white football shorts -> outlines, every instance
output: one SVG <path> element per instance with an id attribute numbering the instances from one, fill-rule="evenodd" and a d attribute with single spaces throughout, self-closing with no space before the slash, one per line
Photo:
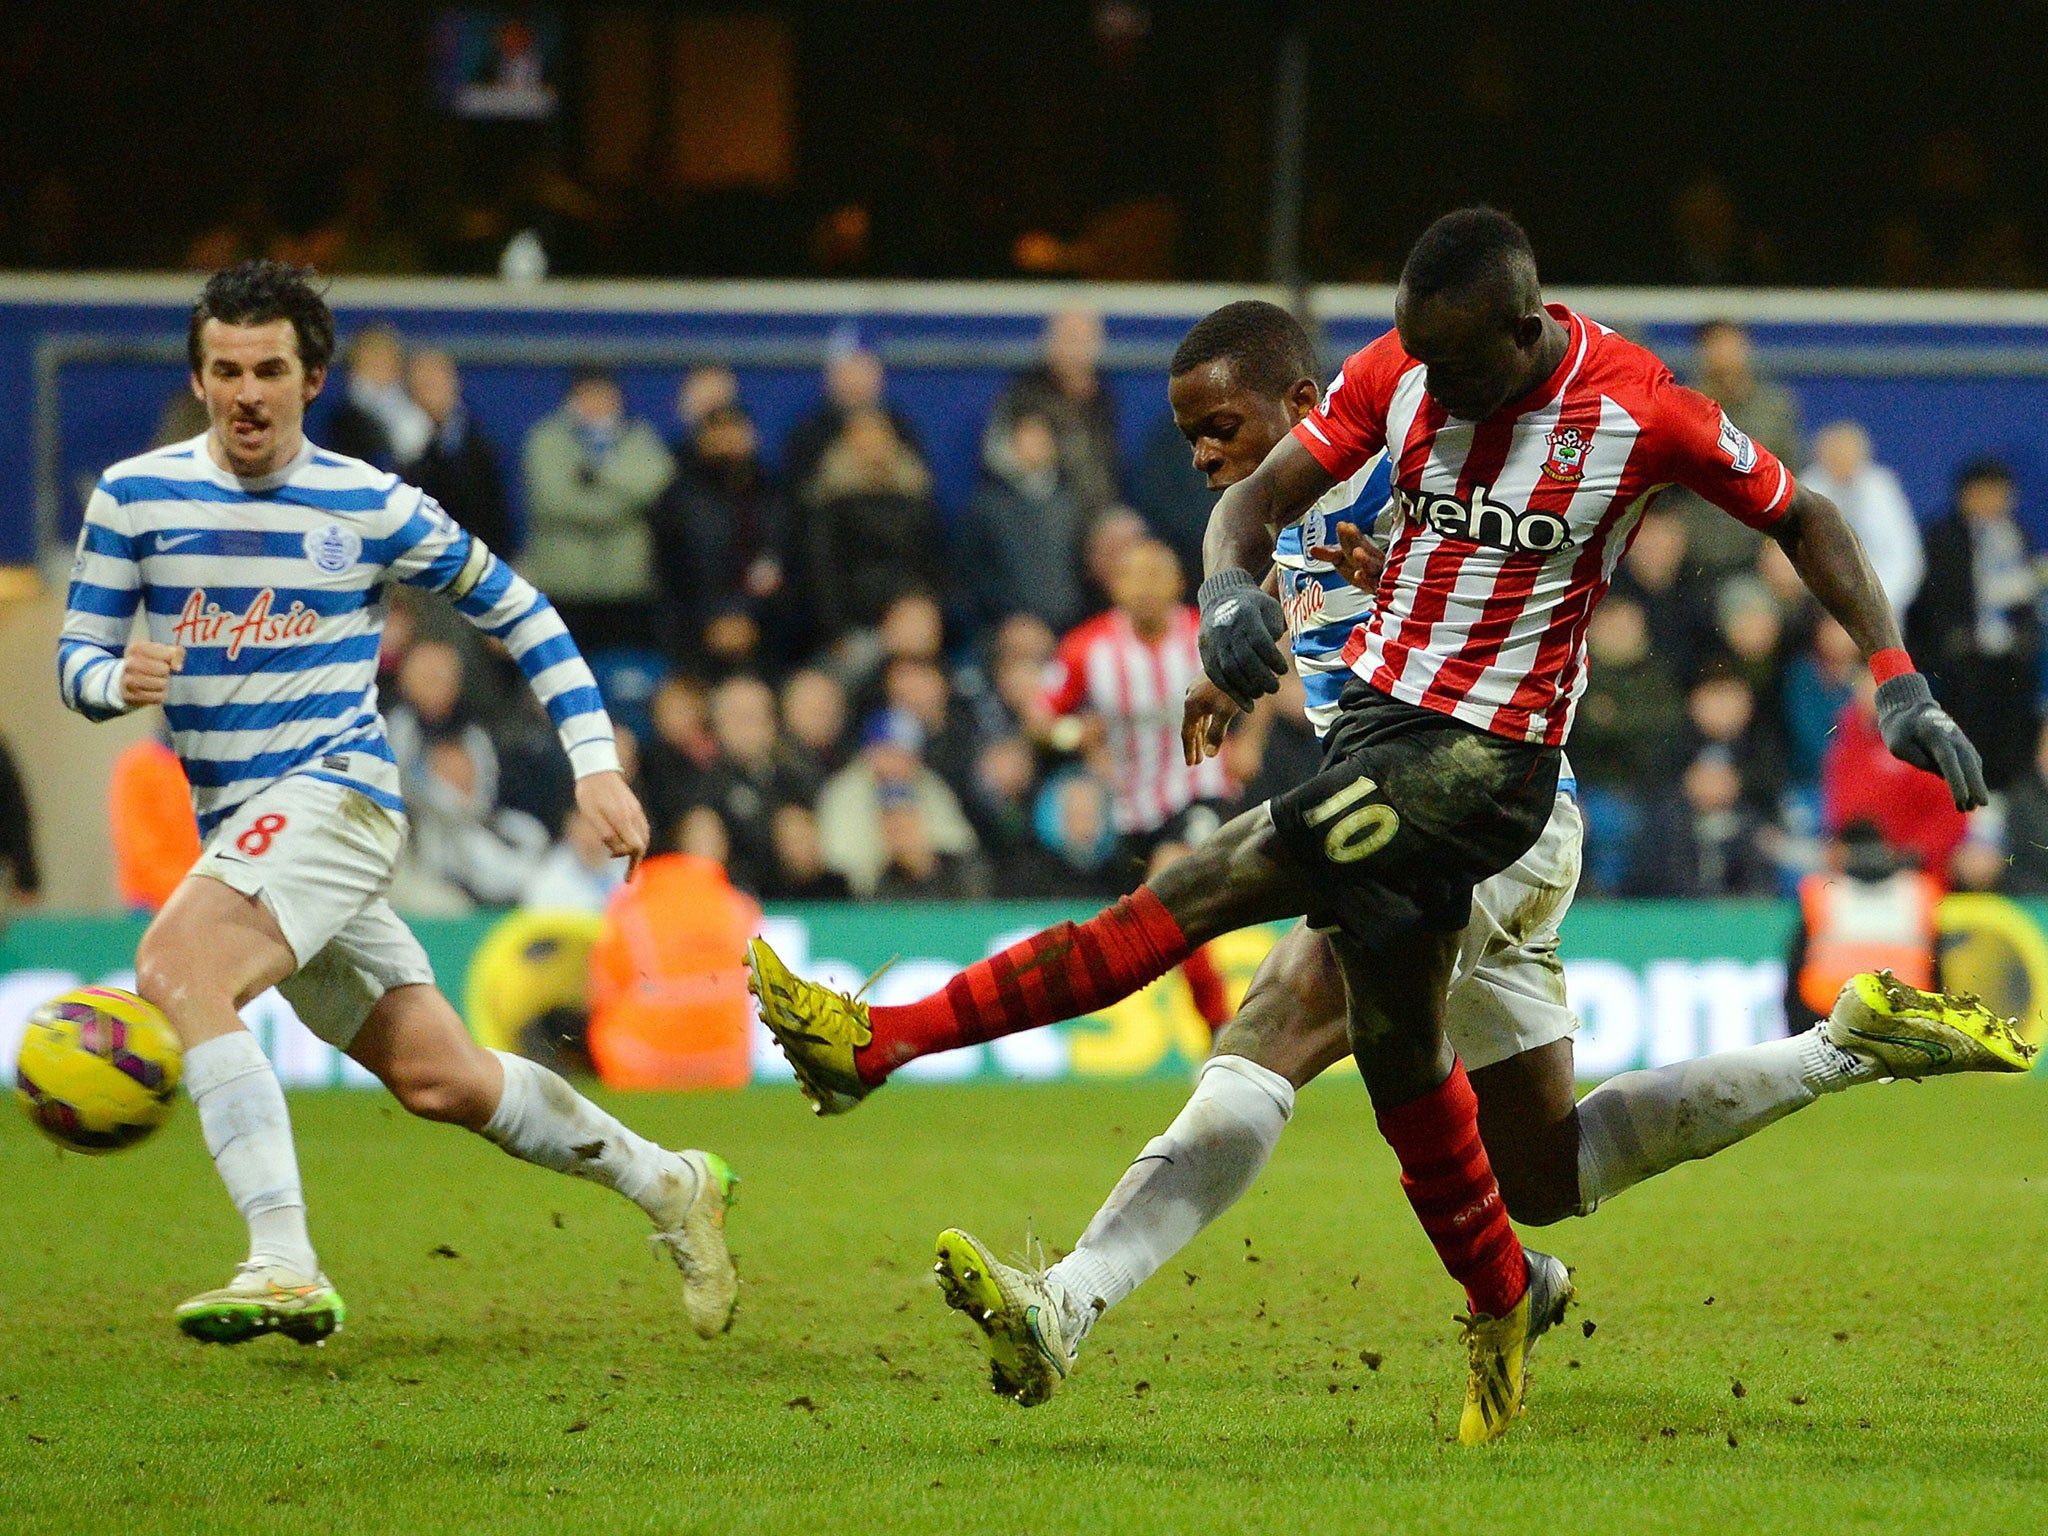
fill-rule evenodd
<path id="1" fill-rule="evenodd" d="M 250 797 L 214 830 L 193 870 L 261 901 L 275 918 L 299 966 L 278 988 L 313 1034 L 342 1050 L 348 1049 L 374 1005 L 393 987 L 435 981 L 425 950 L 385 897 L 404 841 L 404 828 L 394 816 L 355 789 L 304 773 L 287 775 Z"/>
<path id="2" fill-rule="evenodd" d="M 1568 1005 L 1564 972 L 1559 953 L 1559 927 L 1573 899 L 1580 874 L 1584 825 L 1575 799 L 1560 792 L 1545 830 L 1517 863 L 1475 888 L 1471 919 L 1462 936 L 1447 1002 L 1446 1034 L 1469 1072 L 1575 1034 L 1580 1022 Z"/>

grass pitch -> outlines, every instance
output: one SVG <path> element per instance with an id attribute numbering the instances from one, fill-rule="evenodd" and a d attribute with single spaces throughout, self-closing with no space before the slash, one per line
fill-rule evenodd
<path id="1" fill-rule="evenodd" d="M 379 1094 L 318 1093 L 293 1100 L 316 1240 L 351 1309 L 347 1330 L 320 1350 L 271 1339 L 230 1351 L 188 1343 L 168 1321 L 178 1299 L 226 1277 L 241 1240 L 186 1107 L 150 1145 L 107 1160 L 57 1156 L 14 1114 L 0 1119 L 0 1529 L 602 1532 L 1216 1530 L 1515 1532 L 2037 1530 L 2048 1524 L 2041 1348 L 2031 1317 L 2048 1242 L 2048 1083 L 1978 1080 L 1859 1090 L 1827 1101 L 1711 1163 L 1691 1165 L 1536 1239 L 1576 1265 L 1584 1303 L 1540 1354 L 1529 1416 L 1500 1446 L 1470 1451 L 1451 1444 L 1464 1368 L 1449 1316 L 1460 1303 L 1406 1210 L 1355 1081 L 1312 1088 L 1269 1173 L 1243 1205 L 1098 1328 L 1077 1374 L 1048 1406 L 1026 1412 L 991 1397 L 967 1323 L 942 1308 L 928 1273 L 936 1231 L 959 1222 L 1008 1250 L 1031 1218 L 1048 1242 L 1069 1243 L 1130 1156 L 1177 1111 L 1185 1085 L 893 1088 L 847 1119 L 814 1124 L 791 1089 L 612 1101 L 649 1135 L 723 1151 L 746 1180 L 731 1230 L 746 1284 L 735 1331 L 705 1345 L 682 1324 L 676 1274 L 647 1253 L 640 1215 L 605 1192 L 514 1163 L 473 1137 L 409 1120 Z"/>

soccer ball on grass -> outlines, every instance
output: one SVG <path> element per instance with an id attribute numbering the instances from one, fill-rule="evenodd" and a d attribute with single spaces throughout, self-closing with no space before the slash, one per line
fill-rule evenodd
<path id="1" fill-rule="evenodd" d="M 31 1122 L 58 1145 L 80 1153 L 101 1154 L 131 1146 L 148 1136 L 169 1116 L 182 1075 L 182 1047 L 160 1010 L 129 991 L 95 986 L 76 989 L 41 1005 L 29 1019 L 17 1067 L 17 1096 Z"/>

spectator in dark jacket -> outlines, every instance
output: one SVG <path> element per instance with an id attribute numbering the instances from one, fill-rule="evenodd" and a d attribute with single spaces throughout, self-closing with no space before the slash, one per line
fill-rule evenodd
<path id="1" fill-rule="evenodd" d="M 1050 423 L 1042 415 L 1027 413 L 1014 417 L 1006 438 L 989 446 L 986 472 L 957 537 L 958 565 L 967 586 L 974 618 L 983 629 L 991 629 L 1015 612 L 1035 614 L 1056 632 L 1065 632 L 1086 616 L 1079 568 L 1083 510 L 1061 482 L 1057 443 Z"/>
<path id="2" fill-rule="evenodd" d="M 1061 479 L 1088 515 L 1120 501 L 1120 469 L 1114 404 L 1098 369 L 1104 338 L 1101 316 L 1092 310 L 1077 308 L 1058 311 L 1048 319 L 1044 335 L 1044 361 L 1015 376 L 993 409 L 984 440 L 984 459 L 993 464 L 993 451 L 1007 441 L 1016 418 L 1036 414 L 1050 422 L 1057 442 Z"/>
<path id="3" fill-rule="evenodd" d="M 2026 540 L 2015 517 L 2016 487 L 2009 468 L 1995 460 L 1980 460 L 1966 467 L 1958 481 L 1954 509 L 1927 532 L 1925 577 L 1907 616 L 1906 637 L 1916 663 L 1929 675 L 1938 698 L 1983 755 L 1986 781 L 1996 791 L 2028 772 L 2039 721 L 2036 702 L 2040 681 L 2041 628 L 2035 606 L 2041 589 Z"/>
<path id="4" fill-rule="evenodd" d="M 356 335 L 347 352 L 347 373 L 339 391 L 340 397 L 318 441 L 334 452 L 366 460 L 381 469 L 393 470 L 419 456 L 433 432 L 429 415 L 406 390 L 404 348 L 398 333 L 388 325 L 372 324 Z"/>
<path id="5" fill-rule="evenodd" d="M 914 590 L 939 591 L 946 577 L 941 524 L 929 473 L 879 409 L 853 413 L 843 434 L 825 453 L 808 491 L 813 562 L 807 578 L 820 640 L 828 644 L 853 629 L 874 626 L 895 597 Z"/>
<path id="6" fill-rule="evenodd" d="M 886 377 L 879 357 L 852 338 L 842 336 L 830 349 L 824 372 L 825 399 L 792 429 L 785 441 L 782 464 L 784 483 L 801 496 L 817 474 L 827 450 L 842 437 L 853 414 L 879 409 L 886 416 L 900 442 L 922 462 L 925 454 L 913 422 L 886 399 Z"/>
<path id="7" fill-rule="evenodd" d="M 2007 792 L 2003 838 L 2007 862 L 1999 888 L 2010 895 L 2048 896 L 2048 728 L 2044 728 L 2038 739 L 2034 762 L 2028 773 L 2014 782 Z"/>
<path id="8" fill-rule="evenodd" d="M 1709 746 L 1686 767 L 1676 793 L 1666 795 L 1650 813 L 1626 887 L 1626 894 L 1648 897 L 1711 898 L 1770 894 L 1775 888 L 1775 870 L 1759 843 L 1760 820 L 1744 803 L 1744 784 L 1732 756 L 1723 748 Z"/>
<path id="9" fill-rule="evenodd" d="M 739 666 L 762 651 L 779 659 L 794 641 L 788 632 L 795 617 L 784 600 L 789 508 L 780 488 L 761 461 L 757 430 L 737 403 L 714 406 L 699 420 L 693 435 L 674 446 L 679 471 L 652 514 L 661 591 L 675 655 L 683 664 L 706 659 L 721 667 Z"/>
<path id="10" fill-rule="evenodd" d="M 727 866 L 735 881 L 749 891 L 761 891 L 774 883 L 776 868 L 774 814 L 782 805 L 809 805 L 820 790 L 817 780 L 803 771 L 778 744 L 776 698 L 768 685 L 753 677 L 735 677 L 722 684 L 710 697 L 710 724 L 719 753 L 701 780 L 701 801 L 718 812 L 731 840 Z"/>
<path id="11" fill-rule="evenodd" d="M 415 352 L 408 366 L 408 391 L 432 422 L 432 434 L 421 453 L 403 468 L 406 478 L 433 497 L 456 521 L 500 555 L 510 558 L 520 553 L 510 518 L 499 455 L 494 445 L 472 417 L 462 397 L 460 375 L 448 353 L 431 349 Z"/>

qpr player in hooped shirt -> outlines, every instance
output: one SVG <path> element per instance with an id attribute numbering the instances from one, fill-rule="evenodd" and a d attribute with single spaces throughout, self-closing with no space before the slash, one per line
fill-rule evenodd
<path id="1" fill-rule="evenodd" d="M 683 1273 L 683 1307 L 694 1330 L 707 1337 L 729 1326 L 737 1284 L 722 1232 L 732 1172 L 706 1151 L 665 1149 L 639 1136 L 535 1062 L 480 1047 L 437 987 L 426 953 L 386 897 L 407 830 L 399 772 L 377 705 L 376 666 L 391 582 L 442 592 L 471 624 L 505 644 L 548 713 L 576 775 L 577 808 L 629 872 L 648 848 L 648 822 L 620 771 L 613 730 L 591 673 L 553 606 L 417 488 L 305 439 L 302 414 L 321 389 L 335 340 L 332 315 L 303 272 L 277 262 L 249 262 L 213 276 L 192 313 L 188 341 L 194 391 L 208 407 L 208 433 L 116 464 L 94 488 L 81 531 L 57 658 L 64 702 L 94 720 L 160 704 L 189 782 L 203 843 L 200 859 L 152 922 L 137 951 L 137 990 L 165 1014 L 185 1049 L 185 1079 L 218 1171 L 249 1228 L 249 1253 L 225 1286 L 193 1296 L 175 1311 L 179 1328 L 202 1341 L 235 1344 L 273 1331 L 312 1344 L 341 1327 L 346 1308 L 312 1248 L 288 1115 L 275 1074 L 237 1011 L 275 984 L 313 1032 L 378 1075 L 412 1113 L 469 1127 L 516 1157 L 604 1184 L 642 1206 Z"/>

